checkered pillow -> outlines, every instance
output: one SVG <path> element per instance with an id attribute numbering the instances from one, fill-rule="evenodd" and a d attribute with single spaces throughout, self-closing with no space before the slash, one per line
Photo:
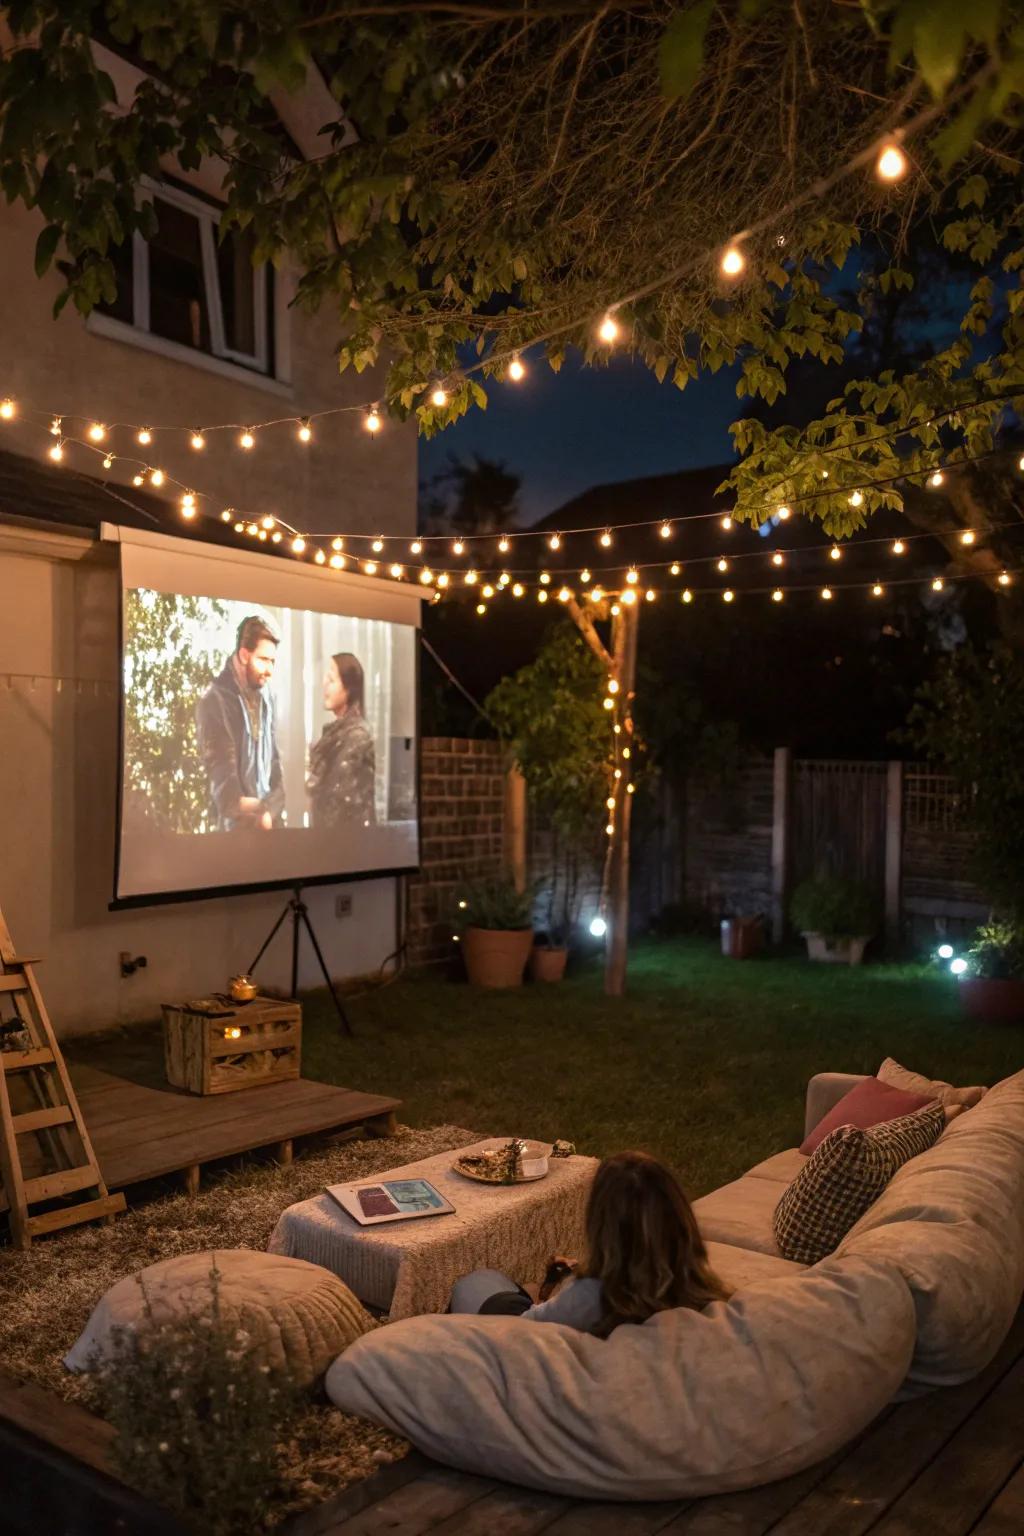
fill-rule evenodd
<path id="1" fill-rule="evenodd" d="M 946 1125 L 944 1107 L 937 1103 L 865 1130 L 850 1125 L 837 1127 L 820 1144 L 780 1199 L 774 1214 L 773 1229 L 779 1252 L 788 1259 L 811 1265 L 834 1251 L 847 1232 L 875 1201 L 899 1167 L 934 1144 Z"/>

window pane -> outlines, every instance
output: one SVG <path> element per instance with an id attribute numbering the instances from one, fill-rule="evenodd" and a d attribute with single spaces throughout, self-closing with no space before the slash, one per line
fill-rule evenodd
<path id="1" fill-rule="evenodd" d="M 154 206 L 158 221 L 158 232 L 149 244 L 150 332 L 184 345 L 207 351 L 211 350 L 208 312 L 204 289 L 199 219 L 171 204 L 155 199 Z"/>
<path id="2" fill-rule="evenodd" d="M 225 344 L 232 351 L 255 357 L 256 351 L 255 316 L 255 276 L 252 260 L 252 239 L 248 234 L 231 232 L 218 244 L 217 255 Z"/>
<path id="3" fill-rule="evenodd" d="M 117 296 L 113 303 L 102 302 L 97 306 L 100 312 L 129 324 L 134 324 L 133 279 L 133 248 L 132 237 L 130 236 L 122 245 L 109 247 L 108 257 L 114 267 Z"/>

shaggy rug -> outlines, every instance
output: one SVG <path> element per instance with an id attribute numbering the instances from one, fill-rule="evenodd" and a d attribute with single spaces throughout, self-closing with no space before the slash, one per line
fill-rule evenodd
<path id="1" fill-rule="evenodd" d="M 100 1296 L 116 1281 L 164 1258 L 207 1249 L 241 1247 L 262 1250 L 285 1206 L 317 1194 L 326 1184 L 359 1179 L 472 1142 L 482 1133 L 447 1125 L 423 1131 L 400 1127 L 394 1138 L 352 1141 L 301 1156 L 289 1167 L 261 1164 L 224 1174 L 193 1197 L 174 1193 L 130 1209 L 110 1227 L 89 1225 L 37 1242 L 27 1254 L 0 1248 L 0 1367 L 17 1378 L 31 1380 L 65 1398 L 95 1410 L 95 1391 L 88 1377 L 70 1374 L 61 1363 Z M 286 1486 L 278 1517 L 315 1504 L 407 1452 L 407 1443 L 365 1421 L 345 1416 L 323 1400 L 314 1402 L 293 1424 L 286 1448 Z"/>

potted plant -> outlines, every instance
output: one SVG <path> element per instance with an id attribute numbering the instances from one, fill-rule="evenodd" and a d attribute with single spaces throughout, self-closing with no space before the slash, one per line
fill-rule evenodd
<path id="1" fill-rule="evenodd" d="M 859 964 L 876 925 L 875 905 L 869 890 L 861 883 L 834 876 L 825 876 L 803 881 L 793 894 L 790 909 L 791 922 L 806 940 L 809 959 L 836 963 Z"/>
<path id="2" fill-rule="evenodd" d="M 462 947 L 469 982 L 483 987 L 500 988 L 521 985 L 524 971 L 533 943 L 532 909 L 533 897 L 531 892 L 518 890 L 507 876 L 479 882 L 468 889 L 459 905 L 463 924 Z"/>
<path id="3" fill-rule="evenodd" d="M 1024 1019 L 1024 926 L 1016 922 L 994 920 L 978 929 L 971 947 L 965 957 L 967 969 L 959 977 L 960 997 L 966 1016 L 981 1022 L 1008 1022 Z"/>

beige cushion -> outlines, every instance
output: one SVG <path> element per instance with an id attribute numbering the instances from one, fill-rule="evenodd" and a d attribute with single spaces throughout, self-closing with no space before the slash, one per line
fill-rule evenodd
<path id="1" fill-rule="evenodd" d="M 979 1104 L 954 1120 L 935 1146 L 903 1167 L 869 1211 L 858 1221 L 838 1249 L 839 1255 L 873 1257 L 899 1267 L 912 1291 L 917 1314 L 917 1337 L 910 1383 L 925 1387 L 952 1384 L 972 1378 L 993 1357 L 1011 1325 L 1024 1287 L 1024 1078 L 1024 1071 L 994 1086 Z"/>
<path id="2" fill-rule="evenodd" d="M 182 1255 L 154 1264 L 114 1284 L 100 1300 L 64 1362 L 70 1370 L 86 1370 L 105 1353 L 115 1328 L 158 1326 L 186 1314 L 210 1311 L 211 1269 L 215 1262 L 219 1277 L 219 1307 L 226 1324 L 247 1334 L 250 1348 L 273 1369 L 286 1371 L 298 1385 L 309 1385 L 322 1376 L 330 1362 L 356 1338 L 377 1326 L 344 1284 L 328 1270 L 301 1260 L 238 1249 Z"/>
<path id="3" fill-rule="evenodd" d="M 714 1241 L 706 1244 L 710 1267 L 732 1292 L 737 1292 L 753 1284 L 801 1273 L 804 1266 L 781 1257 Z"/>
<path id="4" fill-rule="evenodd" d="M 558 1324 L 536 1324 L 520 1318 L 434 1315 L 401 1321 L 358 1340 L 327 1372 L 326 1391 L 336 1406 L 388 1426 L 432 1457 L 467 1470 L 575 1497 L 628 1500 L 694 1497 L 771 1482 L 818 1462 L 858 1433 L 889 1401 L 905 1376 L 913 1346 L 914 1309 L 905 1284 L 892 1266 L 834 1258 L 808 1271 L 764 1281 L 700 1313 L 678 1308 L 638 1326 L 622 1326 L 605 1341 Z"/>
<path id="5" fill-rule="evenodd" d="M 771 1179 L 788 1185 L 804 1167 L 808 1157 L 796 1148 L 790 1148 L 775 1154 L 750 1168 L 745 1176 Z"/>
<path id="6" fill-rule="evenodd" d="M 775 1207 L 787 1188 L 786 1181 L 746 1175 L 693 1202 L 693 1208 L 701 1232 L 706 1242 L 719 1242 L 780 1257 L 772 1228 Z"/>
<path id="7" fill-rule="evenodd" d="M 883 1082 L 898 1089 L 935 1098 L 943 1105 L 962 1104 L 968 1108 L 978 1104 L 988 1089 L 982 1086 L 957 1087 L 942 1080 L 933 1080 L 908 1070 L 890 1057 L 884 1060 L 876 1075 Z"/>

